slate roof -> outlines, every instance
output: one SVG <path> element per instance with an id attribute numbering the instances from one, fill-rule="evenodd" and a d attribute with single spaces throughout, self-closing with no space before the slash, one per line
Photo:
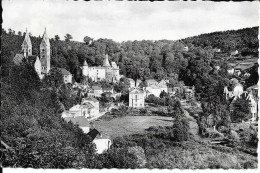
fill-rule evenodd
<path id="1" fill-rule="evenodd" d="M 98 130 L 94 129 L 87 133 L 87 135 L 88 135 L 92 138 L 92 142 L 97 136 L 98 135 L 100 135 L 100 132 Z"/>
<path id="2" fill-rule="evenodd" d="M 83 108 L 89 108 L 90 109 L 95 107 L 91 104 L 92 103 L 86 102 L 81 105 Z"/>
<path id="3" fill-rule="evenodd" d="M 28 58 L 28 62 L 32 65 L 34 65 L 37 58 L 37 56 L 35 55 L 29 55 Z"/>
<path id="4" fill-rule="evenodd" d="M 83 65 L 84 66 L 88 66 L 88 65 L 85 59 Z"/>
<path id="5" fill-rule="evenodd" d="M 95 102 L 100 102 L 98 100 L 92 97 L 87 97 L 89 98 L 84 98 L 83 101 L 86 100 L 92 101 Z"/>
<path id="6" fill-rule="evenodd" d="M 92 86 L 92 89 L 95 90 L 101 90 L 103 89 L 99 86 Z"/>
<path id="7" fill-rule="evenodd" d="M 71 73 L 65 69 L 64 68 L 60 68 L 61 71 L 63 75 L 71 75 Z"/>
<path id="8" fill-rule="evenodd" d="M 25 59 L 24 55 L 22 54 L 16 54 L 14 58 L 13 57 L 13 62 L 17 65 L 18 65 L 22 64 Z"/>

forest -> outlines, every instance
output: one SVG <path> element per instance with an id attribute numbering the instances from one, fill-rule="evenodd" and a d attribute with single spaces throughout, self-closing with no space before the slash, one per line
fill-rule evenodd
<path id="1" fill-rule="evenodd" d="M 184 85 L 195 86 L 197 100 L 203 103 L 204 116 L 213 113 L 220 118 L 218 126 L 225 125 L 230 122 L 225 118 L 228 114 L 226 103 L 223 93 L 224 86 L 228 85 L 230 77 L 227 75 L 228 61 L 226 56 L 215 62 L 215 49 L 219 49 L 230 54 L 231 51 L 238 50 L 242 56 L 258 57 L 258 27 L 205 34 L 176 41 L 166 40 L 151 41 L 147 40 L 137 41 L 129 41 L 118 43 L 110 39 L 102 39 L 94 40 L 87 35 L 82 42 L 72 41 L 72 36 L 67 34 L 63 42 L 58 35 L 50 39 L 51 47 L 51 72 L 41 81 L 33 68 L 27 64 L 15 66 L 12 61 L 15 54 L 20 52 L 24 34 L 20 31 L 16 33 L 11 29 L 2 29 L 1 42 L 1 53 L 2 59 L 1 74 L 2 78 L 1 83 L 1 139 L 13 149 L 1 150 L 3 166 L 10 167 L 67 168 L 100 168 L 113 166 L 118 167 L 136 167 L 131 155 L 126 155 L 127 151 L 123 148 L 116 148 L 101 156 L 97 156 L 94 151 L 95 147 L 87 136 L 75 125 L 65 122 L 60 115 L 63 109 L 70 107 L 79 101 L 79 94 L 71 94 L 71 88 L 63 83 L 62 75 L 56 67 L 68 69 L 73 75 L 74 81 L 82 82 L 81 67 L 85 59 L 89 66 L 97 66 L 102 64 L 104 54 L 108 53 L 110 61 L 114 61 L 120 66 L 120 74 L 130 78 L 143 80 L 150 79 L 160 80 L 165 78 L 169 79 L 172 86 Z M 33 48 L 33 55 L 39 55 L 39 47 L 41 40 L 41 36 L 31 36 Z M 257 66 L 251 69 L 253 76 L 249 79 L 251 85 L 257 84 L 258 79 Z M 214 69 L 215 65 L 221 65 L 219 72 Z M 183 48 L 188 46 L 188 52 Z M 156 137 L 150 136 L 154 140 Z"/>

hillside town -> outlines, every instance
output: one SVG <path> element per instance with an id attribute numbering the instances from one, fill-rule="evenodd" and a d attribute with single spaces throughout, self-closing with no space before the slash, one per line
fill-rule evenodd
<path id="1" fill-rule="evenodd" d="M 180 103 L 188 104 L 190 107 L 192 102 L 198 105 L 198 109 L 201 109 L 201 103 L 195 99 L 196 90 L 194 86 L 184 86 L 186 85 L 172 87 L 168 79 L 163 79 L 160 81 L 153 79 L 148 79 L 143 81 L 139 79 L 135 80 L 119 74 L 120 69 L 114 61 L 110 62 L 107 53 L 103 58 L 103 62 L 102 66 L 94 67 L 89 67 L 85 59 L 81 67 L 83 78 L 82 82 L 78 83 L 72 80 L 73 76 L 70 72 L 63 68 L 59 69 L 63 77 L 64 83 L 72 86 L 74 92 L 80 91 L 81 101 L 67 110 L 62 111 L 62 117 L 67 121 L 71 121 L 76 124 L 87 134 L 99 130 L 94 128 L 95 121 L 108 113 L 113 109 L 117 109 L 120 107 L 125 106 L 131 109 L 143 110 L 149 109 L 151 100 L 151 97 L 158 98 L 162 98 L 162 94 L 168 95 L 173 98 L 180 99 Z M 244 97 L 249 102 L 248 106 L 250 117 L 245 119 L 240 119 L 240 123 L 252 123 L 257 124 L 258 118 L 258 85 L 254 85 L 244 89 L 245 81 L 236 79 L 241 76 L 248 78 L 251 74 L 246 71 L 247 68 L 242 68 L 240 62 L 237 66 L 227 70 L 228 75 L 232 76 L 227 86 L 222 89 L 226 99 L 231 101 L 229 107 L 231 114 L 234 110 L 234 105 L 237 99 Z M 51 52 L 50 42 L 45 29 L 40 46 L 40 59 L 38 56 L 32 55 L 32 46 L 29 34 L 26 32 L 24 40 L 21 46 L 21 54 L 16 54 L 12 61 L 17 65 L 19 65 L 26 61 L 35 69 L 41 80 L 52 69 L 50 61 L 51 59 Z M 119 83 L 120 80 L 126 81 L 123 85 L 127 88 L 129 101 L 120 102 L 121 92 L 116 92 L 113 86 L 105 87 L 99 82 L 110 83 Z M 112 143 L 110 138 L 106 137 L 108 139 L 102 141 L 108 144 L 107 146 L 101 142 L 97 145 L 97 152 L 100 154 L 108 150 Z M 214 131 L 218 132 L 215 126 L 214 118 L 211 113 L 207 118 L 208 127 L 212 128 Z M 230 56 L 235 56 L 238 52 L 230 52 Z M 99 102 L 109 102 L 105 106 Z M 184 96 L 180 98 L 177 94 L 183 94 Z M 218 65 L 215 70 L 221 70 Z M 86 82 L 90 79 L 92 83 Z M 107 100 L 103 101 L 105 97 Z"/>
<path id="2" fill-rule="evenodd" d="M 171 5 L 167 2 L 163 5 L 149 3 L 129 5 L 126 1 L 122 6 L 109 1 L 99 9 L 94 2 L 84 6 L 82 2 L 68 2 L 64 3 L 47 1 L 29 3 L 22 0 L 15 3 L 4 1 L 5 8 L 4 12 L 5 20 L 1 36 L 1 124 L 0 167 L 9 168 L 62 169 L 197 169 L 258 169 L 258 159 L 259 83 L 258 63 L 259 57 L 259 27 L 254 21 L 258 14 L 256 8 L 257 2 L 232 5 L 227 3 L 218 3 L 204 2 L 195 7 L 193 3 Z M 227 22 L 218 22 L 223 20 L 220 13 L 224 15 Z M 250 13 L 240 12 L 250 10 Z"/>

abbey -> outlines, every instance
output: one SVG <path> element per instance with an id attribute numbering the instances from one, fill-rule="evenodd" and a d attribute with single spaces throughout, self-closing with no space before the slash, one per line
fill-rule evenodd
<path id="1" fill-rule="evenodd" d="M 50 44 L 49 39 L 46 32 L 46 29 L 45 29 L 40 46 L 40 59 L 38 56 L 34 55 L 32 55 L 32 46 L 29 34 L 26 29 L 26 31 L 25 38 L 21 46 L 22 49 L 20 54 L 16 54 L 13 60 L 16 65 L 20 65 L 24 60 L 31 64 L 35 69 L 40 78 L 42 79 L 44 75 L 48 73 L 50 69 L 50 55 L 51 57 L 50 50 Z"/>
<path id="2" fill-rule="evenodd" d="M 115 62 L 111 62 L 111 66 L 108 59 L 108 55 L 106 54 L 104 59 L 103 64 L 102 66 L 97 66 L 89 67 L 86 61 L 84 61 L 82 68 L 82 73 L 84 77 L 88 77 L 92 79 L 92 80 L 96 82 L 102 80 L 106 80 L 111 82 L 115 82 L 119 81 L 120 76 L 119 73 L 119 68 Z"/>

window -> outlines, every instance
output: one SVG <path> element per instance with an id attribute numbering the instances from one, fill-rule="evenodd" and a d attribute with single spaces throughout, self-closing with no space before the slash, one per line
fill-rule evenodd
<path id="1" fill-rule="evenodd" d="M 42 53 L 43 52 L 46 50 L 42 49 Z"/>
<path id="2" fill-rule="evenodd" d="M 135 95 L 135 99 L 137 100 L 137 95 Z"/>
<path id="3" fill-rule="evenodd" d="M 42 59 L 43 58 L 46 56 L 42 55 Z"/>

